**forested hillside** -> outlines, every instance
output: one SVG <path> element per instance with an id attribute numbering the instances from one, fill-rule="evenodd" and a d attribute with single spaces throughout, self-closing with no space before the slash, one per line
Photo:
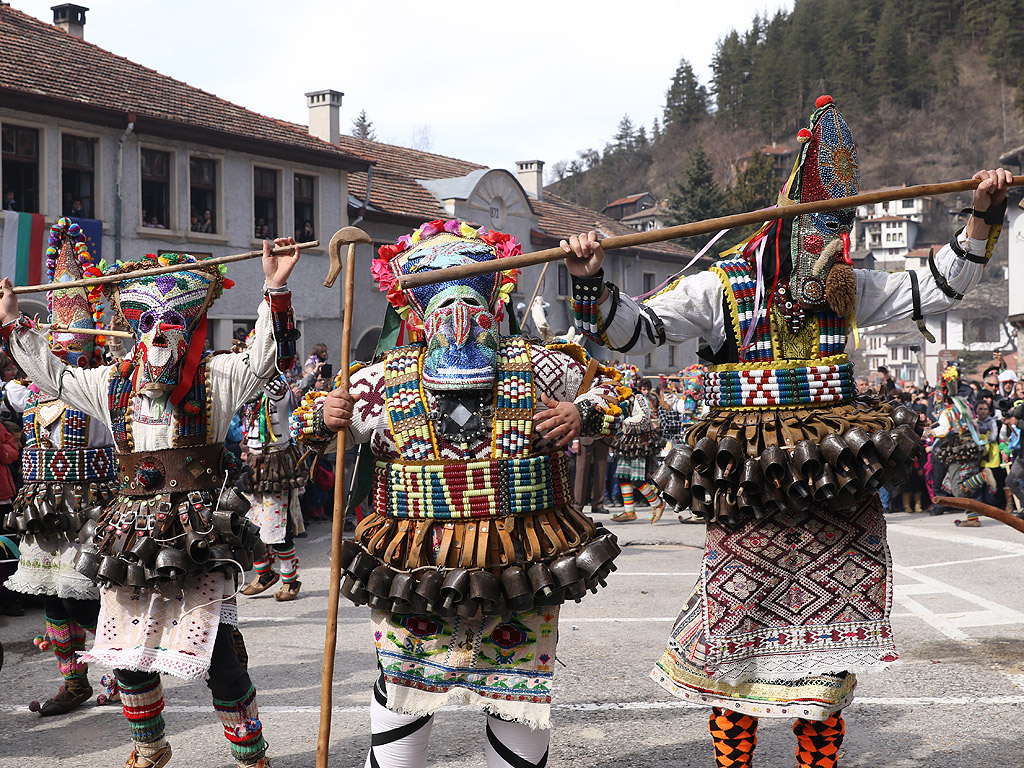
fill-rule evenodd
<path id="1" fill-rule="evenodd" d="M 995 164 L 1001 152 L 1024 143 L 1020 110 L 1024 107 L 1024 0 L 797 0 L 792 12 L 780 12 L 771 18 L 755 16 L 747 29 L 730 33 L 717 44 L 711 83 L 700 83 L 684 57 L 666 90 L 665 104 L 650 107 L 662 115 L 646 126 L 625 116 L 604 149 L 580 149 L 575 158 L 552 164 L 553 192 L 598 210 L 617 197 L 645 190 L 670 199 L 679 220 L 692 218 L 703 204 L 719 206 L 706 214 L 721 214 L 723 204 L 734 211 L 772 202 L 774 184 L 765 163 L 756 159 L 744 174 L 736 175 L 736 161 L 767 144 L 795 146 L 795 133 L 806 124 L 818 94 L 831 94 L 851 125 L 858 144 L 863 188 L 961 178 L 980 167 Z M 693 186 L 713 177 L 717 189 L 699 191 Z"/>

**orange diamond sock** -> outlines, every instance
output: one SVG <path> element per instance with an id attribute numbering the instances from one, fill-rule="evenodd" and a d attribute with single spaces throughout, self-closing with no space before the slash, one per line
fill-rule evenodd
<path id="1" fill-rule="evenodd" d="M 799 719 L 794 723 L 793 729 L 797 739 L 797 749 L 796 753 L 798 768 L 836 768 L 838 756 L 845 733 L 845 723 L 840 713 L 836 713 L 823 721 L 815 721 Z"/>
<path id="2" fill-rule="evenodd" d="M 709 721 L 709 730 L 712 736 L 715 752 L 716 768 L 750 768 L 753 752 L 757 742 L 756 732 L 758 725 L 758 718 L 725 709 L 713 708 Z"/>

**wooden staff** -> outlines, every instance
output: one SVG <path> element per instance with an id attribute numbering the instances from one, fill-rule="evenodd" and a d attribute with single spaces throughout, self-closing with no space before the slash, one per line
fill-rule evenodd
<path id="1" fill-rule="evenodd" d="M 327 768 L 328 763 L 332 710 L 334 661 L 336 653 L 338 609 L 340 593 L 342 545 L 344 526 L 344 479 L 348 429 L 338 431 L 336 457 L 328 613 L 323 660 L 320 717 L 316 756 L 316 768 Z M 340 247 L 347 242 L 348 248 L 345 268 L 344 319 L 339 376 L 341 388 L 348 390 L 353 309 L 354 305 L 355 256 L 357 243 L 372 243 L 371 237 L 356 227 L 345 227 L 337 232 L 330 241 L 329 250 L 332 267 L 325 281 L 325 287 L 332 287 L 340 270 Z"/>
<path id="2" fill-rule="evenodd" d="M 243 253 L 207 259 L 196 262 L 157 267 L 120 274 L 113 274 L 90 278 L 83 278 L 74 280 L 29 286 L 17 286 L 12 289 L 15 294 L 24 294 L 79 287 L 88 287 L 183 271 L 203 267 L 232 263 L 260 257 L 264 254 L 261 249 Z M 305 249 L 319 246 L 319 240 L 308 241 L 294 245 L 274 247 L 271 251 L 272 256 L 290 255 L 294 249 Z"/>
<path id="3" fill-rule="evenodd" d="M 55 333 L 71 333 L 98 336 L 106 336 L 122 338 L 134 338 L 130 332 L 108 329 L 80 328 L 70 328 L 64 325 L 52 324 L 39 326 L 41 331 Z"/>
<path id="4" fill-rule="evenodd" d="M 957 508 L 976 513 L 998 521 L 1024 534 L 1024 521 L 1000 508 L 989 505 L 974 499 L 937 496 L 933 499 L 936 504 Z"/>
<path id="5" fill-rule="evenodd" d="M 528 303 L 527 303 L 523 322 L 521 323 L 521 327 L 525 327 L 526 323 L 531 317 L 532 305 L 538 294 L 542 286 L 550 262 L 543 265 L 543 267 L 537 283 Z"/>
<path id="6" fill-rule="evenodd" d="M 975 189 L 981 183 L 976 178 L 958 181 L 914 186 L 866 193 L 819 202 L 794 203 L 766 209 L 703 220 L 666 228 L 607 238 L 600 242 L 605 251 L 673 240 L 805 214 L 852 208 L 862 205 L 920 197 L 961 192 Z M 517 256 L 404 275 L 399 278 L 400 288 L 405 289 L 560 260 L 567 255 L 559 246 Z M 1024 186 L 1024 176 L 1015 176 L 1009 186 Z"/>

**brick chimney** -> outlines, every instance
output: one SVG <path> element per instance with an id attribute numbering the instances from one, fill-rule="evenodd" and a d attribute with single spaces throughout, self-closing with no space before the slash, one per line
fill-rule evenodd
<path id="1" fill-rule="evenodd" d="M 342 102 L 343 93 L 328 89 L 306 93 L 307 105 L 309 112 L 309 134 L 334 144 L 338 144 L 340 136 L 340 109 Z"/>
<path id="2" fill-rule="evenodd" d="M 516 161 L 518 180 L 528 194 L 538 200 L 543 200 L 543 174 L 544 162 L 539 160 Z"/>
<path id="3" fill-rule="evenodd" d="M 53 24 L 73 36 L 84 40 L 84 27 L 86 20 L 85 14 L 88 8 L 73 4 L 67 3 L 50 7 L 53 12 Z"/>

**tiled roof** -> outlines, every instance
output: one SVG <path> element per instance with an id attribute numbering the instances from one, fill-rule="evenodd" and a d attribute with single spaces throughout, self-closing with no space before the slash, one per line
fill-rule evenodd
<path id="1" fill-rule="evenodd" d="M 624 197 L 613 201 L 605 206 L 604 210 L 610 207 L 632 203 L 651 193 L 648 192 L 643 192 Z"/>
<path id="2" fill-rule="evenodd" d="M 448 215 L 442 204 L 415 180 L 457 178 L 488 167 L 483 165 L 422 151 L 343 135 L 340 140 L 341 148 L 373 161 L 370 207 L 382 213 L 408 218 L 411 225 Z M 530 203 L 537 215 L 542 243 L 533 243 L 537 247 L 556 244 L 560 238 L 599 227 L 604 236 L 635 234 L 635 230 L 604 215 L 545 192 L 543 200 L 530 199 Z M 661 243 L 639 247 L 645 252 L 678 257 L 692 255 L 693 251 L 675 243 Z M 349 193 L 354 198 L 363 202 L 366 192 L 366 173 L 349 173 Z"/>
<path id="3" fill-rule="evenodd" d="M 632 234 L 636 234 L 636 230 L 604 215 L 550 194 L 545 194 L 544 200 L 530 200 L 540 217 L 540 229 L 549 241 L 544 245 L 555 245 L 558 239 L 571 235 L 597 228 L 603 237 Z M 637 246 L 637 250 L 669 256 L 681 257 L 693 255 L 694 251 L 681 245 L 676 241 Z"/>
<path id="4" fill-rule="evenodd" d="M 309 134 L 306 128 L 259 114 L 112 53 L 6 5 L 0 4 L 0 98 L 6 105 L 61 115 L 76 114 L 83 120 L 124 128 L 130 112 L 136 114 L 136 132 L 168 136 L 196 137 L 212 144 L 242 140 L 255 151 L 273 156 L 294 157 L 300 152 L 309 161 L 332 167 L 365 168 L 368 161 Z M 155 44 L 167 45 L 156 32 Z"/>

